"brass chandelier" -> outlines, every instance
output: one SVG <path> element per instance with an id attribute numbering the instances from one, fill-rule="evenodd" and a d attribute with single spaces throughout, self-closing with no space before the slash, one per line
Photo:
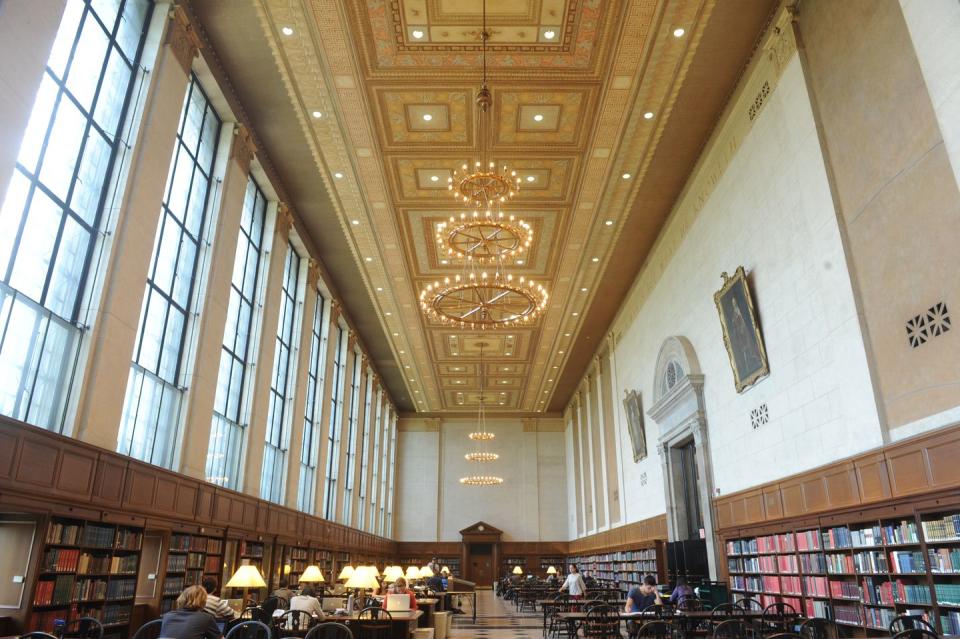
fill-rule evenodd
<path id="1" fill-rule="evenodd" d="M 476 100 L 479 111 L 479 157 L 472 165 L 465 163 L 448 180 L 448 189 L 456 200 L 464 204 L 467 210 L 438 225 L 435 231 L 439 254 L 461 263 L 461 272 L 430 283 L 421 292 L 419 298 L 422 311 L 433 321 L 469 329 L 499 328 L 530 323 L 545 310 L 548 298 L 547 289 L 541 284 L 523 276 L 516 278 L 504 270 L 533 244 L 533 231 L 529 224 L 515 215 L 503 213 L 502 206 L 518 193 L 521 179 L 505 165 L 499 166 L 489 158 L 488 143 L 491 136 L 490 111 L 492 96 L 487 82 L 486 65 L 486 44 L 490 36 L 486 26 L 486 5 L 484 1 L 483 12 L 482 44 L 483 78 Z"/>
<path id="2" fill-rule="evenodd" d="M 487 344 L 480 341 L 480 364 L 479 368 L 480 382 L 480 388 L 477 430 L 468 435 L 469 439 L 478 442 L 478 447 L 476 451 L 465 454 L 465 459 L 470 462 L 479 463 L 487 463 L 495 461 L 499 458 L 498 454 L 486 450 L 486 444 L 494 439 L 495 435 L 487 430 L 486 425 L 484 404 L 485 400 L 484 393 L 484 381 L 485 371 L 483 367 L 483 349 Z M 499 476 L 474 474 L 459 478 L 460 483 L 465 485 L 484 486 L 490 486 L 502 484 L 504 480 Z"/>

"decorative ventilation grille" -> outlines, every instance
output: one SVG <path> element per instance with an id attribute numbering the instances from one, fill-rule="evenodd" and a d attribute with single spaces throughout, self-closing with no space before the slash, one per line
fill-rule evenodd
<path id="1" fill-rule="evenodd" d="M 939 302 L 926 311 L 908 320 L 906 324 L 906 330 L 910 347 L 916 348 L 925 343 L 930 339 L 942 335 L 950 330 L 951 324 L 948 308 L 945 302 Z"/>
<path id="2" fill-rule="evenodd" d="M 664 374 L 664 392 L 667 392 L 671 390 L 683 376 L 683 371 L 680 365 L 675 361 L 670 361 L 667 365 Z"/>
<path id="3" fill-rule="evenodd" d="M 756 429 L 763 425 L 767 424 L 769 421 L 769 414 L 767 405 L 764 403 L 751 411 L 751 420 L 752 428 Z"/>
<path id="4" fill-rule="evenodd" d="M 750 121 L 753 121 L 764 104 L 771 91 L 769 83 L 765 81 L 750 107 L 748 112 Z"/>
<path id="5" fill-rule="evenodd" d="M 645 472 L 640 475 L 640 485 L 643 486 L 647 485 L 647 473 Z"/>

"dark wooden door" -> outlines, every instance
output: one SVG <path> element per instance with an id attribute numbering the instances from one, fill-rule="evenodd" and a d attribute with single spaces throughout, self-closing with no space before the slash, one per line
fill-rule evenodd
<path id="1" fill-rule="evenodd" d="M 470 580 L 475 582 L 478 587 L 492 587 L 494 571 L 493 560 L 492 545 L 483 543 L 470 543 L 470 561 L 471 575 Z"/>

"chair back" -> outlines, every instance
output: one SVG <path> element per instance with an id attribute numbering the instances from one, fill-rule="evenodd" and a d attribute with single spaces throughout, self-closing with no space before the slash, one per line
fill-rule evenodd
<path id="1" fill-rule="evenodd" d="M 33 631 L 25 633 L 19 636 L 19 639 L 59 639 L 54 635 L 41 631 Z"/>
<path id="2" fill-rule="evenodd" d="M 365 608 L 359 613 L 358 618 L 360 620 L 381 620 L 392 621 L 392 614 L 381 607 L 370 606 Z"/>
<path id="3" fill-rule="evenodd" d="M 763 612 L 764 608 L 758 600 L 746 597 L 741 599 L 736 602 L 736 605 L 740 606 L 745 612 Z"/>
<path id="4" fill-rule="evenodd" d="M 754 636 L 755 632 L 753 628 L 744 621 L 740 619 L 728 619 L 721 622 L 714 627 L 712 634 L 713 639 L 741 639 Z"/>
<path id="5" fill-rule="evenodd" d="M 776 602 L 767 606 L 763 611 L 761 617 L 761 622 L 764 627 L 771 628 L 785 632 L 787 631 L 788 619 L 789 618 L 798 616 L 794 607 L 790 604 L 783 602 Z"/>
<path id="6" fill-rule="evenodd" d="M 732 617 L 744 614 L 746 610 L 738 604 L 728 603 L 724 603 L 713 608 L 712 615 L 716 617 Z"/>
<path id="7" fill-rule="evenodd" d="M 835 624 L 830 619 L 820 618 L 808 618 L 800 625 L 799 634 L 806 639 L 834 639 L 837 635 Z"/>
<path id="8" fill-rule="evenodd" d="M 638 630 L 636 636 L 647 639 L 672 639 L 678 635 L 676 627 L 671 623 L 660 619 L 655 621 L 650 621 L 642 625 Z"/>
<path id="9" fill-rule="evenodd" d="M 932 633 L 937 634 L 932 625 L 919 615 L 899 615 L 892 620 L 889 625 L 889 632 L 892 637 L 906 630 L 927 630 Z"/>
<path id="10" fill-rule="evenodd" d="M 310 629 L 305 638 L 306 639 L 354 639 L 354 635 L 348 626 L 340 623 L 330 622 L 325 622 L 317 625 Z"/>
<path id="11" fill-rule="evenodd" d="M 84 616 L 66 623 L 60 636 L 65 639 L 102 639 L 104 632 L 102 623 L 96 618 Z"/>
<path id="12" fill-rule="evenodd" d="M 260 607 L 265 614 L 267 619 L 270 619 L 275 611 L 280 608 L 280 598 L 273 596 L 268 596 L 263 602 Z"/>
<path id="13" fill-rule="evenodd" d="M 698 598 L 693 596 L 687 596 L 682 599 L 677 607 L 680 611 L 701 611 L 705 609 L 704 602 Z"/>
<path id="14" fill-rule="evenodd" d="M 778 633 L 767 635 L 766 639 L 803 639 L 801 636 L 795 633 L 787 632 L 781 632 L 783 633 Z"/>
<path id="15" fill-rule="evenodd" d="M 269 626 L 259 621 L 249 620 L 245 620 L 232 626 L 225 635 L 225 639 L 270 639 L 271 633 Z"/>
<path id="16" fill-rule="evenodd" d="M 290 630 L 295 631 L 306 630 L 314 624 L 314 619 L 308 612 L 301 610 L 291 610 L 273 618 L 273 626 L 281 637 L 284 630 Z"/>
<path id="17" fill-rule="evenodd" d="M 588 609 L 583 627 L 584 637 L 620 637 L 620 617 L 618 611 L 613 607 L 603 603 L 599 603 L 594 605 Z"/>
<path id="18" fill-rule="evenodd" d="M 669 618 L 675 616 L 676 611 L 672 604 L 666 603 L 661 604 L 653 604 L 644 608 L 642 612 L 647 613 L 651 613 L 658 618 Z"/>
<path id="19" fill-rule="evenodd" d="M 159 636 L 162 623 L 162 619 L 159 618 L 145 623 L 139 627 L 133 635 L 132 639 L 157 639 Z"/>
<path id="20" fill-rule="evenodd" d="M 893 634 L 893 639 L 940 639 L 940 637 L 937 633 L 926 628 L 915 628 L 901 631 L 894 635 Z"/>
<path id="21" fill-rule="evenodd" d="M 606 606 L 610 605 L 601 600 L 597 599 L 587 599 L 580 604 L 586 612 L 593 608 L 599 606 Z"/>

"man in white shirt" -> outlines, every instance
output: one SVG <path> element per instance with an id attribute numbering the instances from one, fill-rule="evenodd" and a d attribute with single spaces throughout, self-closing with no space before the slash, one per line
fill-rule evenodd
<path id="1" fill-rule="evenodd" d="M 563 585 L 559 588 L 559 592 L 567 591 L 572 599 L 582 599 L 586 591 L 586 587 L 583 578 L 575 564 L 571 564 L 569 568 L 569 573 Z"/>
<path id="2" fill-rule="evenodd" d="M 289 605 L 291 611 L 297 610 L 306 612 L 316 618 L 322 620 L 324 615 L 320 601 L 316 598 L 314 590 L 306 586 L 300 593 L 302 594 L 293 596 L 290 600 Z"/>

